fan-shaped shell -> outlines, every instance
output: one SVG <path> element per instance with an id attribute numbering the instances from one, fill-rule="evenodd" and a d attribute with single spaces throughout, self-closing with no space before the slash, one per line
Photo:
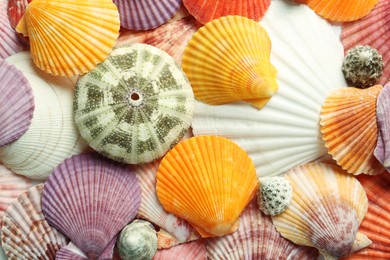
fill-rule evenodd
<path id="1" fill-rule="evenodd" d="M 390 172 L 390 130 L 389 132 L 390 126 L 390 83 L 383 88 L 383 89 L 378 96 L 376 106 L 376 113 L 378 132 L 378 136 L 376 146 L 374 151 L 374 155 L 383 166 Z"/>
<path id="2" fill-rule="evenodd" d="M 237 16 L 228 16 L 214 20 L 198 30 L 192 37 L 184 51 L 182 67 L 189 79 L 196 98 L 208 104 L 215 105 L 219 105 L 233 102 L 241 100 L 248 102 L 259 108 L 263 107 L 276 92 L 278 87 L 276 80 L 277 71 L 270 61 L 270 56 L 271 42 L 265 29 L 258 23 L 245 17 Z"/>
<path id="3" fill-rule="evenodd" d="M 76 245 L 71 242 L 68 245 L 62 248 L 57 252 L 55 260 L 88 260 L 88 258 L 81 249 L 79 249 Z M 100 260 L 115 259 L 114 256 L 114 248 L 117 240 L 117 236 L 115 236 L 107 246 L 104 250 L 103 253 L 96 259 Z"/>
<path id="4" fill-rule="evenodd" d="M 134 171 L 140 184 L 142 192 L 142 199 L 138 215 L 139 217 L 147 220 L 164 229 L 174 236 L 181 243 L 193 240 L 199 238 L 199 235 L 186 221 L 166 212 L 158 200 L 156 192 L 156 175 L 160 161 L 156 161 L 150 163 L 137 165 L 132 168 Z"/>
<path id="5" fill-rule="evenodd" d="M 251 199 L 255 194 L 258 187 L 254 165 L 244 150 L 233 142 L 223 137 L 209 136 L 199 136 L 181 142 L 168 152 L 161 162 L 156 176 L 157 180 L 156 188 L 158 197 L 165 210 L 188 221 L 203 237 L 219 236 L 234 232 L 238 226 L 238 217 Z"/>
<path id="6" fill-rule="evenodd" d="M 32 185 L 31 181 L 25 177 L 19 176 L 13 173 L 4 166 L 0 164 L 0 228 L 1 230 L 3 215 L 9 204 L 22 193 L 31 187 Z"/>
<path id="7" fill-rule="evenodd" d="M 3 218 L 2 237 L 2 245 L 9 259 L 54 259 L 56 253 L 61 247 L 66 246 L 67 242 L 65 237 L 49 225 L 43 214 L 41 206 L 41 195 L 43 188 L 43 184 L 41 184 L 31 188 L 22 194 L 14 201 L 9 206 Z"/>
<path id="8" fill-rule="evenodd" d="M 205 242 L 202 240 L 197 240 L 199 241 L 195 241 L 179 245 L 168 249 L 164 249 L 158 250 L 156 254 L 153 259 L 154 260 L 170 260 L 174 259 L 181 260 L 189 260 L 187 259 L 196 260 L 206 260 L 207 258 Z"/>
<path id="9" fill-rule="evenodd" d="M 122 27 L 133 30 L 147 30 L 155 28 L 163 24 L 173 17 L 180 8 L 182 4 L 181 0 L 114 0 L 114 2 L 118 8 Z"/>
<path id="10" fill-rule="evenodd" d="M 376 100 L 383 87 L 379 85 L 366 89 L 348 88 L 342 88 L 332 91 L 323 104 L 321 112 L 321 130 L 328 152 L 339 165 L 350 173 L 357 175 L 362 173 L 372 175 L 380 174 L 385 170 L 374 156 L 374 151 L 377 140 Z"/>
<path id="11" fill-rule="evenodd" d="M 38 70 L 33 65 L 28 53 L 25 52 L 16 54 L 8 58 L 7 61 L 21 71 L 27 79 L 31 86 L 34 97 L 35 107 L 32 120 L 29 128 L 22 137 L 10 144 L 0 147 L 0 161 L 14 172 L 35 179 L 45 179 L 55 167 L 68 157 L 81 152 L 87 147 L 86 143 L 82 139 L 76 128 L 73 117 L 73 110 L 72 106 L 73 98 L 74 79 L 62 77 L 54 77 Z"/>
<path id="12" fill-rule="evenodd" d="M 176 21 L 171 22 L 163 25 L 155 29 L 149 31 L 143 32 L 137 32 L 128 30 L 121 32 L 116 44 L 117 47 L 134 43 L 142 43 L 151 45 L 161 49 L 171 55 L 178 64 L 182 64 L 182 58 L 184 50 L 188 42 L 200 26 L 200 25 L 192 16 L 188 16 Z"/>
<path id="13" fill-rule="evenodd" d="M 97 258 L 121 229 L 134 218 L 139 207 L 141 198 L 141 191 L 135 175 L 122 165 L 118 165 L 106 159 L 95 154 L 80 154 L 67 159 L 55 169 L 46 182 L 42 197 L 42 208 L 48 222 L 62 232 L 89 257 Z"/>
<path id="14" fill-rule="evenodd" d="M 193 114 L 193 93 L 186 76 L 170 56 L 157 48 L 144 44 L 135 44 L 130 46 L 126 46 L 115 49 L 108 58 L 95 69 L 77 81 L 74 104 L 75 112 L 75 121 L 84 139 L 98 152 L 114 160 L 133 164 L 150 162 L 161 157 L 182 138 L 190 126 Z"/>
<path id="15" fill-rule="evenodd" d="M 11 27 L 15 29 L 17 25 L 23 16 L 25 12 L 28 5 L 32 0 L 8 0 L 8 16 Z"/>
<path id="16" fill-rule="evenodd" d="M 342 30 L 341 39 L 346 52 L 357 45 L 368 45 L 378 50 L 382 57 L 384 64 L 384 70 L 382 76 L 378 81 L 378 84 L 384 85 L 388 83 L 390 79 L 390 51 L 389 53 L 390 45 L 390 0 L 379 0 L 378 4 L 375 7 L 370 14 L 365 17 L 354 22 L 342 24 Z"/>
<path id="17" fill-rule="evenodd" d="M 31 55 L 37 67 L 45 71 L 54 75 L 70 76 L 82 74 L 90 71 L 99 63 L 106 59 L 113 47 L 119 34 L 120 23 L 118 10 L 114 3 L 110 0 L 102 0 L 98 1 L 90 0 L 81 1 L 67 0 L 34 0 L 29 4 L 23 17 L 15 30 L 30 38 Z"/>
<path id="18" fill-rule="evenodd" d="M 294 6 L 283 1 L 274 1 L 262 22 L 269 33 L 272 44 L 271 55 L 271 61 L 278 70 L 277 79 L 279 87 L 277 94 L 259 111 L 247 105 L 240 103 L 217 106 L 210 106 L 196 101 L 194 119 L 192 125 L 194 135 L 217 135 L 230 138 L 247 151 L 257 168 L 257 173 L 259 177 L 278 175 L 301 163 L 309 162 L 327 153 L 322 140 L 319 123 L 319 117 L 321 106 L 331 90 L 337 88 L 347 86 L 341 70 L 343 56 L 343 49 L 340 41 L 330 25 L 318 16 L 305 5 Z"/>
<path id="19" fill-rule="evenodd" d="M 227 259 L 231 260 L 250 259 L 256 260 L 257 259 L 267 260 L 278 259 L 317 259 L 318 255 L 318 250 L 308 247 L 296 245 L 281 236 L 276 230 L 272 223 L 271 218 L 261 213 L 258 208 L 255 200 L 253 200 L 240 217 L 240 225 L 237 231 L 231 234 L 221 237 L 211 238 L 207 239 L 207 254 L 209 259 Z"/>
<path id="20" fill-rule="evenodd" d="M 30 84 L 25 76 L 15 66 L 11 65 L 5 60 L 0 60 L 0 122 L 1 127 L 0 130 L 0 146 L 13 142 L 22 136 L 29 128 L 33 116 L 34 108 L 34 98 Z"/>
<path id="21" fill-rule="evenodd" d="M 326 257 L 341 257 L 349 255 L 352 251 L 356 250 L 355 246 L 360 246 L 355 241 L 359 226 L 367 211 L 368 203 L 366 195 L 362 187 L 355 177 L 346 173 L 336 166 L 319 163 L 311 163 L 298 166 L 290 170 L 284 177 L 289 180 L 293 188 L 293 197 L 290 206 L 282 214 L 272 217 L 273 222 L 279 232 L 286 238 L 299 245 L 303 245 L 315 247 Z M 361 239 L 360 234 L 357 238 Z"/>
<path id="22" fill-rule="evenodd" d="M 190 13 L 192 15 L 200 22 L 204 24 L 213 20 L 224 16 L 233 15 L 238 15 L 250 18 L 257 21 L 262 17 L 263 17 L 269 6 L 271 2 L 270 0 L 238 0 L 233 2 L 226 0 L 208 0 L 207 2 L 203 0 L 183 0 L 183 3 Z"/>

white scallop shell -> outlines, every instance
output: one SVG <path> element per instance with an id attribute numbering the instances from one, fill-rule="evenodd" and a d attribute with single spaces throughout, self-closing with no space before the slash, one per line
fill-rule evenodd
<path id="1" fill-rule="evenodd" d="M 47 74 L 38 70 L 33 64 L 28 52 L 24 52 L 13 55 L 6 60 L 22 71 L 30 83 L 33 90 L 35 101 L 35 108 L 32 121 L 30 127 L 24 135 L 12 144 L 6 145 L 0 148 L 0 161 L 7 167 L 16 173 L 27 176 L 33 179 L 45 179 L 56 166 L 69 156 L 82 152 L 87 146 L 79 134 L 75 126 L 73 118 L 73 91 L 75 83 L 75 78 L 55 77 Z"/>
<path id="2" fill-rule="evenodd" d="M 241 103 L 237 103 L 218 106 L 211 106 L 200 102 L 196 102 L 194 118 L 192 126 L 194 135 L 218 135 L 232 139 L 249 153 L 257 169 L 258 177 L 278 175 L 298 164 L 311 161 L 325 154 L 326 150 L 321 137 L 319 122 L 319 116 L 322 103 L 332 89 L 347 86 L 341 70 L 343 56 L 343 47 L 338 37 L 329 23 L 316 15 L 311 9 L 304 5 L 294 5 L 280 1 L 273 1 L 267 13 L 261 22 L 268 32 L 272 43 L 271 56 L 271 61 L 278 71 L 277 78 L 279 89 L 266 106 L 259 110 Z"/>

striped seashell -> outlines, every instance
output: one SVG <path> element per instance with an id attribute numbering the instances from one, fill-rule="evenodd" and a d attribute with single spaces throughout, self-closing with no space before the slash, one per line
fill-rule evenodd
<path id="1" fill-rule="evenodd" d="M 180 8 L 182 4 L 182 0 L 112 0 L 117 5 L 120 15 L 121 27 L 133 30 L 149 30 L 157 27 L 165 23 L 177 13 Z"/>
<path id="2" fill-rule="evenodd" d="M 144 44 L 136 44 L 129 46 L 125 46 L 115 49 L 107 59 L 91 72 L 78 80 L 75 93 L 74 105 L 75 113 L 75 121 L 82 135 L 92 148 L 105 156 L 117 161 L 134 164 L 150 162 L 161 157 L 178 142 L 187 132 L 192 120 L 194 99 L 191 87 L 184 73 L 169 55 L 155 47 Z"/>
<path id="3" fill-rule="evenodd" d="M 71 242 L 68 245 L 62 248 L 57 252 L 55 260 L 88 260 L 88 258 L 81 249 L 79 249 L 76 245 Z M 104 250 L 103 253 L 96 259 L 100 260 L 115 259 L 114 256 L 114 248 L 117 240 L 117 236 L 115 236 L 107 246 Z"/>
<path id="4" fill-rule="evenodd" d="M 376 113 L 378 132 L 378 136 L 375 149 L 374 151 L 374 155 L 379 162 L 385 167 L 388 172 L 390 172 L 390 150 L 389 152 L 390 144 L 390 135 L 389 131 L 390 127 L 389 114 L 390 116 L 390 83 L 388 83 L 382 90 L 379 94 L 376 103 Z"/>
<path id="5" fill-rule="evenodd" d="M 179 245 L 176 246 L 168 249 L 165 249 L 157 250 L 156 254 L 153 259 L 154 260 L 170 260 L 174 259 L 179 260 L 189 260 L 187 259 L 196 260 L 206 260 L 207 258 L 206 248 L 205 243 L 203 240 L 197 240 L 199 241 L 195 241 Z"/>

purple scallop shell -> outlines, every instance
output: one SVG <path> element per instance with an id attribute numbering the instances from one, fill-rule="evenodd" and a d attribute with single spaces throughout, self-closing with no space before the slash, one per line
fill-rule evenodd
<path id="1" fill-rule="evenodd" d="M 62 248 L 57 252 L 55 260 L 88 260 L 88 259 L 84 253 L 75 245 L 71 242 L 67 245 L 68 246 Z M 99 256 L 98 260 L 113 259 L 114 251 L 114 249 L 117 239 L 118 236 L 115 236 L 107 246 L 101 255 L 102 256 Z"/>
<path id="2" fill-rule="evenodd" d="M 382 90 L 379 95 L 377 99 L 377 105 L 376 110 L 378 129 L 378 134 L 377 143 L 376 147 L 374 151 L 374 155 L 383 166 L 390 172 L 390 83 L 388 83 Z"/>
<path id="3" fill-rule="evenodd" d="M 14 66 L 10 64 L 5 60 L 0 60 L 0 127 L 0 147 L 14 141 L 21 137 L 29 128 L 33 116 L 34 108 L 34 97 L 32 89 L 26 77 Z"/>
<path id="4" fill-rule="evenodd" d="M 166 22 L 175 15 L 182 5 L 182 0 L 112 0 L 117 6 L 120 14 L 121 26 L 128 29 L 135 30 L 147 30 L 155 28 L 162 24 Z"/>
<path id="5" fill-rule="evenodd" d="M 70 238 L 73 243 L 84 252 L 88 258 L 96 259 L 101 255 L 121 229 L 134 219 L 141 202 L 141 190 L 137 178 L 126 166 L 115 163 L 96 154 L 80 154 L 67 159 L 57 167 L 53 171 L 46 182 L 42 197 L 42 208 L 48 222 Z"/>

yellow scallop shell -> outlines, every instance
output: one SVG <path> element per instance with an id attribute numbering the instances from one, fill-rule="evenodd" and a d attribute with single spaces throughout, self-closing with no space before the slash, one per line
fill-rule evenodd
<path id="1" fill-rule="evenodd" d="M 41 69 L 54 75 L 71 76 L 87 73 L 108 56 L 116 42 L 119 33 L 120 23 L 118 10 L 114 3 L 110 0 L 101 0 L 97 1 L 93 0 L 34 0 L 29 5 L 26 10 L 25 14 L 17 26 L 16 30 L 22 33 L 30 38 L 31 53 L 34 63 Z"/>
<path id="2" fill-rule="evenodd" d="M 276 77 L 277 71 L 270 62 L 270 57 L 271 43 L 267 32 L 260 24 L 250 19 L 239 16 L 227 16 L 211 21 L 197 31 L 189 42 L 184 52 L 182 67 L 187 75 L 194 90 L 196 98 L 206 103 L 213 105 L 217 105 L 229 103 L 241 100 L 251 103 L 255 107 L 259 108 L 263 107 L 276 92 L 278 88 Z"/>

